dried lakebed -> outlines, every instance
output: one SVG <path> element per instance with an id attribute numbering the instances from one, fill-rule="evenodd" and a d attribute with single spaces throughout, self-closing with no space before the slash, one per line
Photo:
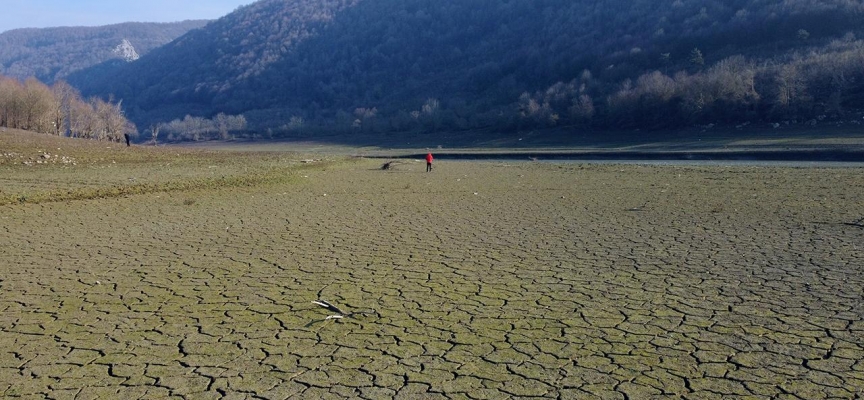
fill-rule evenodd
<path id="1" fill-rule="evenodd" d="M 305 171 L 299 183 L 277 183 L 253 187 L 145 194 L 120 198 L 2 206 L 0 214 L 0 395 L 13 398 L 385 398 L 695 398 L 857 398 L 864 393 L 864 169 L 848 168 L 703 167 L 480 162 L 438 163 L 430 174 L 422 163 L 402 162 L 389 171 L 378 170 L 381 161 L 367 160 Z M 349 312 L 375 310 L 340 319 L 324 319 L 333 313 L 311 302 L 322 298 Z"/>

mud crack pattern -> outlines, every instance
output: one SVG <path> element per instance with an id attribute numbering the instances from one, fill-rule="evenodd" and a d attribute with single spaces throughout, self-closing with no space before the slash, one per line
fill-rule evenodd
<path id="1" fill-rule="evenodd" d="M 864 230 L 850 223 L 864 216 L 864 173 L 855 169 L 711 168 L 477 163 L 440 163 L 427 175 L 420 163 L 384 173 L 371 161 L 309 173 L 304 184 L 218 191 L 144 195 L 128 198 L 0 207 L 0 395 L 12 398 L 90 399 L 397 398 L 576 398 L 583 399 L 710 398 L 860 399 L 864 380 Z M 378 313 L 325 321 L 327 311 L 309 302 L 320 296 L 348 310 L 373 309 Z"/>

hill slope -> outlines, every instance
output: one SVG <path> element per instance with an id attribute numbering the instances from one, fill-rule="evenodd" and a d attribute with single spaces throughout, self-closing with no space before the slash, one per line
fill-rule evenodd
<path id="1" fill-rule="evenodd" d="M 18 29 L 0 33 L 0 75 L 23 79 L 34 77 L 46 83 L 65 78 L 72 72 L 90 67 L 114 59 L 131 61 L 144 54 L 175 39 L 193 29 L 202 27 L 209 21 L 197 20 L 172 23 L 127 23 L 97 27 L 71 27 Z"/>
<path id="2" fill-rule="evenodd" d="M 512 129 L 574 124 L 603 128 L 672 126 L 713 121 L 765 120 L 794 114 L 813 115 L 861 106 L 863 72 L 854 68 L 864 49 L 857 37 L 864 33 L 862 3 L 843 0 L 687 0 L 613 0 L 601 2 L 582 0 L 262 0 L 239 10 L 127 65 L 78 73 L 70 80 L 87 94 L 114 95 L 125 100 L 131 118 L 141 122 L 165 121 L 188 114 L 210 116 L 220 112 L 246 114 L 254 128 L 386 131 L 460 129 Z"/>

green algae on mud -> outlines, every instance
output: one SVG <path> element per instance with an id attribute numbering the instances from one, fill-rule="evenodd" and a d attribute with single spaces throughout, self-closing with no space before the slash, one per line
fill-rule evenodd
<path id="1" fill-rule="evenodd" d="M 862 169 L 605 165 L 487 162 L 438 162 L 430 174 L 423 163 L 406 162 L 381 172 L 379 161 L 358 159 L 305 163 L 300 158 L 291 180 L 245 185 L 220 185 L 75 201 L 0 206 L 0 295 L 1 393 L 5 396 L 58 397 L 72 393 L 87 397 L 95 387 L 103 397 L 192 398 L 229 396 L 366 398 L 435 396 L 448 398 L 513 397 L 752 397 L 854 398 L 864 386 L 861 361 L 864 357 L 864 229 L 847 224 L 864 216 Z M 374 308 L 378 314 L 335 320 L 311 301 L 321 297 L 349 311 Z M 199 171 L 181 163 L 179 171 Z M 198 165 L 213 165 L 203 155 Z"/>

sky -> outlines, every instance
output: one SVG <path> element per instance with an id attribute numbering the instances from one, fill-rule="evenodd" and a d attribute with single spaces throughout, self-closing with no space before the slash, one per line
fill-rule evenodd
<path id="1" fill-rule="evenodd" d="M 191 19 L 216 19 L 233 11 L 239 6 L 249 4 L 256 0 L 0 0 L 0 32 L 20 28 L 39 28 L 65 26 L 97 26 L 128 22 L 174 22 Z"/>

